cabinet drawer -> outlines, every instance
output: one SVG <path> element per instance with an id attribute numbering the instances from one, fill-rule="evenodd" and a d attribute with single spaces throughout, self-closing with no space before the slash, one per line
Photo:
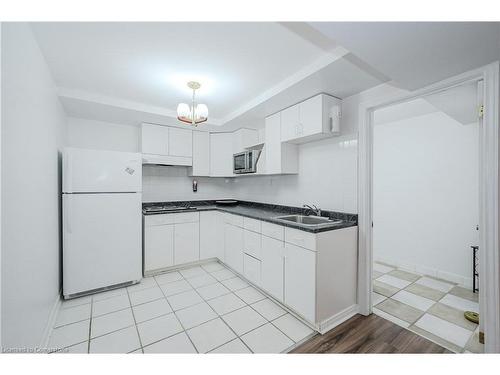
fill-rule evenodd
<path id="1" fill-rule="evenodd" d="M 267 222 L 262 222 L 261 227 L 262 234 L 269 237 L 282 241 L 284 240 L 284 227 L 280 225 L 274 224 Z"/>
<path id="2" fill-rule="evenodd" d="M 261 235 L 258 233 L 253 232 L 248 230 L 244 230 L 244 252 L 258 259 L 261 259 Z"/>
<path id="3" fill-rule="evenodd" d="M 316 236 L 315 234 L 291 228 L 285 227 L 285 242 L 289 243 L 311 250 L 316 251 Z"/>
<path id="4" fill-rule="evenodd" d="M 171 214 L 158 214 L 156 215 L 151 215 L 145 216 L 145 227 L 158 225 L 173 224 L 174 222 L 174 216 Z"/>
<path id="5" fill-rule="evenodd" d="M 177 223 L 186 223 L 199 222 L 199 212 L 188 212 L 184 213 L 178 213 L 170 214 L 174 217 L 174 221 L 177 225 Z"/>
<path id="6" fill-rule="evenodd" d="M 243 220 L 244 228 L 246 229 L 254 232 L 261 233 L 261 221 L 255 219 L 244 217 L 244 222 Z"/>
<path id="7" fill-rule="evenodd" d="M 224 222 L 226 223 L 240 227 L 243 227 L 243 218 L 242 216 L 225 213 L 224 214 Z"/>
<path id="8" fill-rule="evenodd" d="M 257 285 L 260 285 L 261 281 L 261 264 L 260 260 L 256 259 L 251 256 L 244 254 L 244 276 L 251 282 Z"/>

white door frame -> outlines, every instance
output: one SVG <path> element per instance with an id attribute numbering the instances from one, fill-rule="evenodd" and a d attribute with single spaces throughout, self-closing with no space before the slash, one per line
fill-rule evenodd
<path id="1" fill-rule="evenodd" d="M 361 314 L 367 315 L 372 312 L 371 292 L 372 288 L 373 242 L 372 234 L 373 210 L 373 112 L 378 109 L 411 100 L 469 82 L 482 80 L 484 112 L 479 132 L 480 194 L 479 223 L 480 227 L 479 240 L 479 271 L 481 279 L 480 294 L 481 329 L 485 334 L 485 352 L 500 352 L 500 266 L 499 243 L 499 125 L 499 61 L 486 66 L 445 80 L 408 94 L 399 94 L 360 104 L 359 109 L 358 170 L 359 263 L 358 276 L 358 302 Z"/>

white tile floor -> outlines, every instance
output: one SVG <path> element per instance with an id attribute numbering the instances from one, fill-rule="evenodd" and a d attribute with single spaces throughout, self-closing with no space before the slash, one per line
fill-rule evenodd
<path id="1" fill-rule="evenodd" d="M 63 302 L 49 340 L 49 347 L 67 353 L 256 353 L 279 353 L 286 352 L 313 335 L 314 331 L 290 314 L 281 306 L 270 299 L 218 262 L 213 262 L 144 279 L 140 284 Z"/>
<path id="2" fill-rule="evenodd" d="M 463 315 L 464 311 L 473 311 L 478 312 L 479 306 L 477 300 L 477 295 L 466 289 L 449 282 L 400 270 L 387 264 L 374 263 L 374 291 L 372 297 L 373 309 L 374 313 L 429 339 L 455 352 L 484 352 L 483 345 L 478 342 L 478 325 L 466 320 Z"/>

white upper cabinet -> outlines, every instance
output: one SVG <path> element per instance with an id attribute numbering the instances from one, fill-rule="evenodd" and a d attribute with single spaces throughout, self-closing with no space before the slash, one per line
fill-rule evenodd
<path id="1" fill-rule="evenodd" d="M 192 157 L 192 151 L 193 147 L 192 142 L 192 130 L 188 129 L 175 128 L 171 127 L 173 128 L 169 128 L 169 145 L 168 149 L 171 156 Z"/>
<path id="2" fill-rule="evenodd" d="M 193 149 L 192 160 L 192 168 L 190 172 L 192 176 L 210 176 L 210 132 L 193 131 L 193 144 L 192 151 Z"/>
<path id="3" fill-rule="evenodd" d="M 320 94 L 281 111 L 281 142 L 303 143 L 339 134 L 341 100 L 328 95 Z"/>
<path id="4" fill-rule="evenodd" d="M 210 133 L 210 176 L 217 177 L 233 177 L 233 133 Z"/>
<path id="5" fill-rule="evenodd" d="M 299 105 L 295 105 L 281 111 L 281 141 L 288 141 L 297 137 L 297 135 L 299 132 L 300 118 L 299 109 Z"/>
<path id="6" fill-rule="evenodd" d="M 265 153 L 265 174 L 289 174 L 298 173 L 298 150 L 296 145 L 281 142 L 281 117 L 282 113 L 278 113 L 266 118 L 265 127 L 265 143 L 264 147 Z"/>
<path id="7" fill-rule="evenodd" d="M 236 153 L 242 152 L 246 149 L 258 144 L 259 140 L 259 134 L 257 130 L 253 129 L 242 128 L 233 132 L 233 152 Z"/>
<path id="8" fill-rule="evenodd" d="M 141 151 L 143 155 L 143 163 L 148 164 L 156 164 L 190 166 L 192 165 L 192 130 L 173 127 L 150 124 L 142 124 L 141 133 Z"/>
<path id="9" fill-rule="evenodd" d="M 169 129 L 168 127 L 149 124 L 143 124 L 142 126 L 141 141 L 142 145 L 141 149 L 142 153 L 152 154 L 159 155 L 169 155 Z"/>

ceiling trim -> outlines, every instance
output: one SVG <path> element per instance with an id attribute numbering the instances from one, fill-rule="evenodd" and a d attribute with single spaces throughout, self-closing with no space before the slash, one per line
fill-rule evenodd
<path id="1" fill-rule="evenodd" d="M 293 86 L 304 79 L 347 55 L 350 52 L 344 48 L 339 46 L 317 60 L 301 69 L 248 102 L 244 104 L 223 118 L 215 118 L 209 117 L 208 125 L 221 126 L 235 119 L 250 110 Z M 100 94 L 83 90 L 60 87 L 57 90 L 59 98 L 64 98 L 94 103 L 102 105 L 152 114 L 177 119 L 177 111 L 172 109 L 129 100 Z"/>
<path id="2" fill-rule="evenodd" d="M 148 113 L 161 116 L 169 117 L 175 119 L 177 118 L 177 112 L 171 109 L 123 99 L 90 92 L 82 90 L 65 88 L 60 87 L 56 89 L 59 97 L 95 103 L 107 106 Z M 216 118 L 209 118 L 208 124 L 218 126 L 222 125 L 221 120 Z"/>
<path id="3" fill-rule="evenodd" d="M 270 99 L 274 96 L 282 92 L 291 87 L 337 60 L 342 58 L 350 52 L 341 46 L 337 47 L 329 53 L 303 68 L 298 71 L 264 92 L 221 119 L 222 125 L 227 123 L 235 119 L 255 107 Z"/>

